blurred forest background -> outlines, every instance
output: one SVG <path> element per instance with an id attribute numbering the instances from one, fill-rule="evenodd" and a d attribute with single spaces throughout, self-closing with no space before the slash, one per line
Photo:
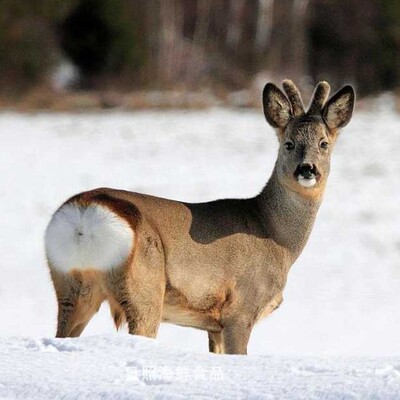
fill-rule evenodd
<path id="1" fill-rule="evenodd" d="M 400 0 L 120 0 L 1 0 L 0 5 L 0 106 L 23 104 L 29 108 L 49 108 L 110 107 L 122 105 L 133 107 L 180 105 L 201 106 L 217 99 L 231 104 L 247 106 L 258 100 L 261 86 L 268 80 L 278 81 L 289 76 L 305 91 L 320 79 L 326 79 L 335 87 L 345 83 L 353 83 L 361 96 L 397 89 L 400 85 Z M 170 97 L 162 97 L 162 93 L 170 93 Z"/>

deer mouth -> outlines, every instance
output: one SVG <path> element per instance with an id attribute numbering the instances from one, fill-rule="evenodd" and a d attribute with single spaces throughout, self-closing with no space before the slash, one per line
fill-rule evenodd
<path id="1" fill-rule="evenodd" d="M 294 176 L 298 183 L 302 186 L 306 188 L 311 188 L 315 186 L 318 180 L 319 176 L 319 174 L 315 165 L 306 164 L 302 164 L 297 167 L 295 173 L 294 171 Z"/>

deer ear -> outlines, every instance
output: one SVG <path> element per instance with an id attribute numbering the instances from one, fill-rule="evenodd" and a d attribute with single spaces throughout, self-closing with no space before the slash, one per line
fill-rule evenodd
<path id="1" fill-rule="evenodd" d="M 267 83 L 263 91 L 263 105 L 265 117 L 269 124 L 275 128 L 285 128 L 292 114 L 291 105 L 286 97 L 278 87 L 271 83 Z"/>
<path id="2" fill-rule="evenodd" d="M 353 88 L 351 86 L 347 85 L 340 90 L 327 102 L 322 111 L 323 118 L 330 129 L 335 129 L 344 127 L 351 119 L 354 107 L 355 95 Z"/>

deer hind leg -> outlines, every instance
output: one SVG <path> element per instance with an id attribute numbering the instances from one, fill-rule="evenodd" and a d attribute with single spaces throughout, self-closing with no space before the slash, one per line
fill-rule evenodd
<path id="1" fill-rule="evenodd" d="M 108 295 L 108 300 L 110 308 L 111 315 L 113 319 L 115 327 L 116 327 L 117 331 L 119 330 L 122 325 L 126 322 L 126 317 L 124 311 L 121 307 L 119 303 L 112 297 Z"/>
<path id="2" fill-rule="evenodd" d="M 93 316 L 98 310 L 101 304 L 105 300 L 105 296 L 98 281 L 92 273 L 75 272 L 70 274 L 63 274 L 53 272 L 52 276 L 57 295 L 58 307 L 58 320 L 56 337 L 75 337 L 80 336 L 86 326 Z"/>
<path id="3" fill-rule="evenodd" d="M 163 270 L 163 266 L 159 258 L 153 257 L 148 258 L 148 252 L 145 257 L 141 257 L 139 253 L 126 267 L 119 270 L 113 270 L 108 275 L 107 282 L 108 292 L 111 297 L 110 304 L 115 323 L 117 328 L 125 318 L 128 325 L 129 333 L 153 338 L 156 337 L 161 320 L 163 303 L 165 290 L 165 279 Z"/>
<path id="4" fill-rule="evenodd" d="M 224 352 L 223 339 L 222 332 L 214 332 L 210 331 L 208 332 L 209 344 L 209 351 L 213 353 L 219 354 L 223 354 Z"/>
<path id="5" fill-rule="evenodd" d="M 111 306 L 114 320 L 117 329 L 125 318 L 128 325 L 129 334 L 144 336 L 153 338 L 156 337 L 161 320 L 163 293 L 160 291 L 143 289 L 139 283 L 130 287 L 125 284 L 116 286 L 113 283 L 110 288 L 111 295 L 113 298 L 110 304 L 115 301 L 119 306 Z"/>

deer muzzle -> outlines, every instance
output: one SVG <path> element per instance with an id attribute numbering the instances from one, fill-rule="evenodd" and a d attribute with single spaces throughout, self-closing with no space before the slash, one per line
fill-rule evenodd
<path id="1" fill-rule="evenodd" d="M 301 186 L 305 187 L 313 187 L 317 183 L 318 173 L 316 166 L 313 164 L 307 163 L 303 163 L 298 165 L 294 174 L 295 177 Z"/>

